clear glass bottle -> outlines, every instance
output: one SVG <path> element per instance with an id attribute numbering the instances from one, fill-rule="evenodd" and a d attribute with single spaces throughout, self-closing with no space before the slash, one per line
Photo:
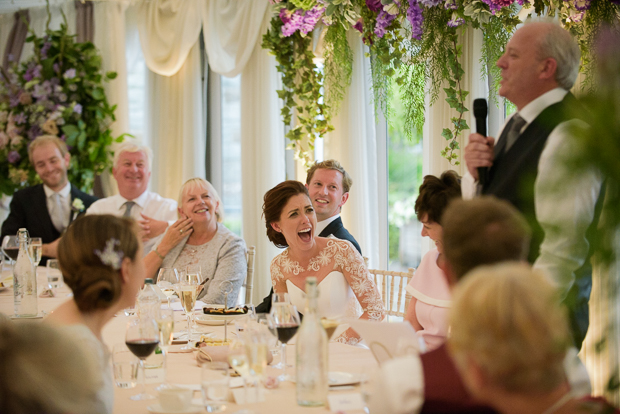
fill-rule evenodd
<path id="1" fill-rule="evenodd" d="M 38 315 L 36 270 L 29 253 L 29 236 L 28 231 L 24 228 L 20 228 L 17 234 L 19 246 L 19 252 L 13 268 L 14 282 L 13 288 L 14 290 L 14 315 L 20 317 L 33 317 Z"/>
<path id="2" fill-rule="evenodd" d="M 296 345 L 296 389 L 297 403 L 302 406 L 321 406 L 327 404 L 328 382 L 328 344 L 327 335 L 321 323 L 317 313 L 318 291 L 317 281 L 315 277 L 307 277 L 306 282 L 306 305 L 303 320 L 297 334 Z"/>
<path id="3" fill-rule="evenodd" d="M 158 309 L 160 306 L 160 299 L 155 290 L 155 286 L 153 278 L 146 278 L 144 287 L 140 292 L 137 299 L 137 313 L 139 318 L 148 318 L 157 320 L 158 314 Z M 148 356 L 144 363 L 145 369 L 161 368 L 163 365 L 163 357 L 161 349 L 158 345 L 154 353 Z M 150 371 L 146 371 L 143 373 L 149 377 L 146 378 L 152 380 L 157 374 Z"/>

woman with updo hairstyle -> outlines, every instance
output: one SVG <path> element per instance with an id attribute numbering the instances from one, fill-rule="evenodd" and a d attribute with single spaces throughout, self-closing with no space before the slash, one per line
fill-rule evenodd
<path id="1" fill-rule="evenodd" d="M 461 197 L 460 178 L 454 171 L 449 170 L 442 173 L 440 177 L 429 175 L 425 176 L 415 203 L 415 211 L 418 219 L 422 224 L 421 236 L 427 236 L 435 243 L 436 247 L 425 254 L 412 279 L 406 288 L 412 298 L 407 308 L 405 319 L 410 322 L 420 337 L 424 340 L 427 350 L 435 349 L 445 341 L 448 329 L 447 318 L 451 295 L 447 277 L 442 268 L 444 262 L 443 251 L 443 231 L 441 223 L 442 215 L 451 200 Z"/>
<path id="2" fill-rule="evenodd" d="M 46 318 L 46 322 L 58 326 L 76 341 L 95 366 L 95 371 L 100 373 L 95 413 L 112 413 L 114 392 L 112 380 L 109 351 L 102 341 L 102 329 L 116 313 L 135 304 L 136 296 L 144 282 L 145 272 L 141 243 L 137 226 L 132 219 L 108 215 L 87 215 L 75 220 L 68 228 L 60 240 L 58 248 L 58 259 L 65 283 L 73 290 L 73 298 L 62 304 Z"/>
<path id="3" fill-rule="evenodd" d="M 489 405 L 501 413 L 545 413 L 552 414 L 620 413 L 600 397 L 581 397 L 573 394 L 564 369 L 565 356 L 572 343 L 565 307 L 560 302 L 560 295 L 546 274 L 524 263 L 507 262 L 491 266 L 481 266 L 470 272 L 455 288 L 453 304 L 450 314 L 451 335 L 447 342 L 448 349 L 463 380 L 465 385 L 476 399 Z"/>
<path id="4" fill-rule="evenodd" d="M 383 319 L 385 311 L 380 295 L 375 284 L 370 278 L 362 256 L 348 240 L 318 237 L 315 233 L 316 225 L 316 215 L 306 188 L 302 183 L 290 180 L 281 183 L 267 192 L 264 197 L 263 211 L 268 239 L 278 247 L 287 249 L 274 258 L 270 266 L 272 283 L 275 293 L 288 292 L 292 304 L 299 309 L 304 309 L 305 301 L 305 281 L 308 276 L 316 276 L 319 289 L 319 294 L 317 310 L 320 316 L 329 318 L 350 317 L 379 321 Z M 345 324 L 341 324 L 333 335 L 336 341 L 356 345 L 360 340 L 359 335 Z"/>

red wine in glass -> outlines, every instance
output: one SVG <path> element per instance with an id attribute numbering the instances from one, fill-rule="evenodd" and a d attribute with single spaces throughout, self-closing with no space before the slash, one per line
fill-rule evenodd
<path id="1" fill-rule="evenodd" d="M 156 348 L 159 342 L 160 341 L 155 341 L 147 339 L 142 339 L 138 340 L 126 341 L 126 344 L 130 351 L 137 357 L 143 359 L 149 356 Z"/>
<path id="2" fill-rule="evenodd" d="M 278 335 L 278 339 L 283 343 L 288 343 L 288 342 L 296 333 L 299 327 L 299 325 L 292 325 L 286 324 L 288 325 L 282 325 L 276 326 L 276 328 Z"/>

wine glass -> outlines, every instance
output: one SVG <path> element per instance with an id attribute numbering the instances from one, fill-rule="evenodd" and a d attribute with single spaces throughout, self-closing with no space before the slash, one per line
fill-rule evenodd
<path id="1" fill-rule="evenodd" d="M 339 319 L 335 318 L 321 318 L 321 323 L 327 334 L 328 340 L 328 341 L 331 340 L 337 328 L 341 323 Z"/>
<path id="2" fill-rule="evenodd" d="M 192 321 L 192 317 L 194 313 L 194 309 L 196 302 L 198 291 L 200 287 L 200 280 L 198 274 L 183 273 L 180 278 L 180 294 L 181 302 L 186 313 L 188 325 L 187 333 L 188 339 L 188 343 L 180 349 L 187 350 L 194 350 L 191 344 L 192 338 L 192 331 L 191 327 Z"/>
<path id="3" fill-rule="evenodd" d="M 228 395 L 229 383 L 228 368 L 228 364 L 224 362 L 204 362 L 201 367 L 201 385 L 205 409 L 208 413 L 225 411 L 226 407 L 225 402 Z"/>
<path id="4" fill-rule="evenodd" d="M 18 256 L 19 250 L 19 244 L 18 239 L 16 235 L 8 235 L 3 238 L 2 244 L 2 250 L 5 255 L 9 260 L 11 265 L 13 265 Z"/>
<path id="5" fill-rule="evenodd" d="M 228 361 L 231 367 L 242 377 L 243 381 L 244 391 L 246 399 L 247 401 L 247 383 L 250 376 L 250 371 L 248 357 L 246 353 L 245 346 L 241 339 L 235 339 L 229 347 L 228 357 Z"/>
<path id="6" fill-rule="evenodd" d="M 171 309 L 171 301 L 172 295 L 176 293 L 175 285 L 179 283 L 179 274 L 175 268 L 160 268 L 157 278 L 157 285 L 162 291 L 166 295 L 168 302 L 168 308 Z"/>
<path id="7" fill-rule="evenodd" d="M 145 392 L 145 376 L 144 361 L 156 348 L 159 342 L 159 331 L 157 323 L 154 318 L 143 317 L 129 322 L 127 328 L 125 342 L 130 351 L 140 359 L 140 367 L 142 371 L 141 391 L 139 394 L 129 397 L 133 400 L 141 400 L 154 399 L 155 397 Z"/>
<path id="8" fill-rule="evenodd" d="M 29 252 L 33 263 L 35 267 L 38 266 L 41 260 L 42 252 L 42 239 L 39 237 L 31 237 L 29 247 Z"/>
<path id="9" fill-rule="evenodd" d="M 299 315 L 295 306 L 286 302 L 274 302 L 269 316 L 277 331 L 279 340 L 282 342 L 282 361 L 284 373 L 279 380 L 283 381 L 290 380 L 291 377 L 286 373 L 287 368 L 286 355 L 286 345 L 291 338 L 295 335 L 299 327 L 300 321 Z"/>
<path id="10" fill-rule="evenodd" d="M 261 329 L 265 332 L 265 336 L 268 348 L 271 353 L 274 357 L 280 354 L 281 344 L 279 341 L 276 327 L 270 319 L 267 314 L 259 314 L 258 317 L 259 329 Z M 282 361 L 281 360 L 276 364 L 272 365 L 272 368 L 283 369 Z"/>
<path id="11" fill-rule="evenodd" d="M 172 340 L 174 328 L 174 313 L 172 309 L 166 309 L 158 308 L 157 322 L 159 329 L 159 346 L 163 353 L 164 379 L 163 383 L 157 388 L 158 391 L 169 387 L 167 380 L 167 364 L 168 350 Z"/>

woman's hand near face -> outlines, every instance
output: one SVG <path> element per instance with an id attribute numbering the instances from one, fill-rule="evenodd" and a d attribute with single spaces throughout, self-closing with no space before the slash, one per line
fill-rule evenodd
<path id="1" fill-rule="evenodd" d="M 169 226 L 162 240 L 157 249 L 162 256 L 166 256 L 172 248 L 174 248 L 180 241 L 193 232 L 193 220 L 184 215 L 175 222 L 175 223 Z"/>

